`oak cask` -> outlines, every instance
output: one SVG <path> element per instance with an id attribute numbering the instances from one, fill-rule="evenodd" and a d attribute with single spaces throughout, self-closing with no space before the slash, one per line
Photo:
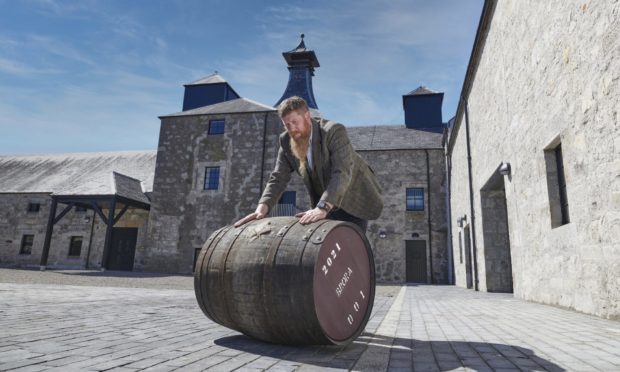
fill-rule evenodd
<path id="1" fill-rule="evenodd" d="M 356 225 L 343 221 L 324 220 L 302 226 L 295 217 L 273 217 L 250 222 L 238 228 L 227 226 L 216 231 L 208 238 L 197 259 L 194 277 L 194 288 L 199 305 L 208 318 L 219 324 L 264 341 L 282 344 L 348 344 L 362 332 L 371 314 L 375 291 L 375 276 L 373 254 L 368 240 Z"/>

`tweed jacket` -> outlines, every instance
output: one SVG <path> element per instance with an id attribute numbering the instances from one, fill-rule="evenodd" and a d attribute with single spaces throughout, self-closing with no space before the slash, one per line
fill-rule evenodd
<path id="1" fill-rule="evenodd" d="M 381 215 L 383 204 L 381 189 L 373 171 L 363 158 L 352 148 L 344 126 L 338 123 L 316 118 L 312 118 L 312 146 L 313 168 L 311 172 L 306 171 L 300 172 L 300 162 L 294 155 L 291 149 L 289 136 L 287 132 L 282 133 L 279 138 L 280 146 L 275 167 L 271 174 L 265 189 L 259 202 L 267 204 L 271 210 L 285 190 L 293 172 L 297 172 L 303 179 L 310 196 L 313 208 L 321 200 L 328 202 L 354 216 L 368 220 L 376 219 Z"/>

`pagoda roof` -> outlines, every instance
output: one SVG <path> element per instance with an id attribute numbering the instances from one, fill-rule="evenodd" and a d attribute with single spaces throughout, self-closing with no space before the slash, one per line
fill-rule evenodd
<path id="1" fill-rule="evenodd" d="M 421 86 L 417 88 L 406 94 L 406 96 L 417 95 L 421 95 L 438 94 L 442 94 L 442 92 L 438 92 L 431 89 L 425 86 Z"/>

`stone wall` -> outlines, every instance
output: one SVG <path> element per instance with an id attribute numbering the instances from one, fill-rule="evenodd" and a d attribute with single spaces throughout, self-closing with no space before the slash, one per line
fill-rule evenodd
<path id="1" fill-rule="evenodd" d="M 405 240 L 425 240 L 427 247 L 428 279 L 434 283 L 447 283 L 449 266 L 446 245 L 446 209 L 445 178 L 443 150 L 438 150 L 418 150 L 364 151 L 360 152 L 374 170 L 382 187 L 384 199 L 384 209 L 380 218 L 369 222 L 367 235 L 374 249 L 377 280 L 383 282 L 392 282 L 401 283 L 406 281 Z M 425 207 L 424 211 L 406 211 L 406 188 L 424 187 Z M 381 231 L 385 232 L 385 239 L 379 236 Z M 429 227 L 429 212 L 431 222 Z"/>
<path id="2" fill-rule="evenodd" d="M 484 222 L 481 215 L 481 189 L 493 176 L 501 162 L 510 162 L 513 174 L 504 177 L 514 294 L 524 299 L 561 306 L 609 318 L 620 318 L 620 171 L 620 128 L 618 115 L 620 92 L 620 1 L 553 1 L 498 1 L 468 101 L 472 153 L 477 261 L 480 290 L 487 290 L 486 274 Z M 459 229 L 456 223 L 458 217 L 466 215 L 471 228 L 464 116 L 452 154 L 452 212 L 453 246 L 457 255 Z M 559 226 L 552 221 L 545 151 L 561 143 L 563 153 L 570 222 Z M 455 266 L 457 286 L 466 286 L 464 263 Z"/>
<path id="3" fill-rule="evenodd" d="M 263 188 L 273 167 L 277 153 L 277 138 L 282 129 L 282 125 L 275 111 L 259 113 L 246 113 L 162 118 L 151 213 L 149 218 L 148 247 L 143 256 L 144 270 L 160 270 L 174 272 L 192 272 L 195 253 L 214 231 L 235 221 L 239 218 L 254 211 Z M 219 188 L 215 190 L 204 190 L 205 167 L 220 166 Z M 217 135 L 208 135 L 209 120 L 225 119 L 225 133 Z M 298 197 L 303 195 L 301 188 L 297 193 Z"/>
<path id="4" fill-rule="evenodd" d="M 48 218 L 52 200 L 48 194 L 0 194 L 0 252 L 0 265 L 7 266 L 30 267 L 39 267 L 44 243 Z M 89 268 L 97 269 L 102 267 L 102 257 L 105 238 L 106 226 L 92 210 L 80 211 L 73 210 L 68 213 L 54 226 L 51 240 L 47 267 L 54 268 L 85 268 L 87 259 Z M 136 260 L 139 260 L 144 249 L 144 244 L 148 211 L 130 208 L 114 227 L 131 227 L 138 228 L 138 237 L 136 249 Z M 30 254 L 20 254 L 23 235 L 34 235 L 32 250 Z M 71 237 L 82 237 L 82 244 L 79 256 L 69 256 Z M 28 212 L 28 203 L 40 203 L 40 210 L 36 212 Z M 59 203 L 56 214 L 58 215 L 67 205 Z M 108 211 L 104 209 L 103 213 L 107 216 Z M 123 208 L 121 204 L 116 212 Z"/>
<path id="5" fill-rule="evenodd" d="M 275 163 L 277 152 L 277 139 L 283 128 L 275 111 L 268 113 L 246 113 L 163 118 L 161 128 L 147 243 L 139 261 L 141 268 L 145 270 L 180 272 L 191 272 L 196 252 L 214 231 L 253 211 Z M 420 239 L 427 241 L 429 254 L 428 277 L 435 283 L 447 283 L 448 265 L 446 245 L 445 196 L 444 184 L 445 180 L 443 149 L 428 150 L 428 173 L 431 179 L 427 180 L 427 152 L 423 150 L 377 151 L 361 151 L 376 172 L 384 190 L 386 207 L 380 219 L 370 222 L 368 236 L 374 249 L 378 280 L 386 282 L 405 282 L 405 240 Z M 423 187 L 425 191 L 425 212 L 405 212 L 406 187 Z M 311 208 L 302 178 L 294 173 L 288 190 L 296 191 L 298 211 L 303 211 Z M 220 166 L 220 182 L 218 190 L 203 190 L 205 167 Z M 225 134 L 207 135 L 209 120 L 225 119 Z M 386 238 L 379 238 L 379 231 L 386 231 Z M 429 211 L 431 224 L 430 232 L 428 227 Z M 266 138 L 264 128 L 265 121 L 267 125 Z"/>

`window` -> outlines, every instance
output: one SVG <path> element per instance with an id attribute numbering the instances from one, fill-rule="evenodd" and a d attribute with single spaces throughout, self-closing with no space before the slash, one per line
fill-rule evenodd
<path id="1" fill-rule="evenodd" d="M 67 254 L 71 257 L 79 257 L 81 253 L 81 249 L 83 240 L 83 236 L 72 236 L 71 238 L 69 250 L 69 254 Z"/>
<path id="2" fill-rule="evenodd" d="M 34 235 L 23 235 L 21 243 L 21 246 L 19 254 L 24 255 L 30 255 L 32 250 Z"/>
<path id="3" fill-rule="evenodd" d="M 570 223 L 569 212 L 569 205 L 567 195 L 567 189 L 563 159 L 563 153 L 561 143 L 557 142 L 555 145 L 545 150 L 545 159 L 547 178 L 548 194 L 552 229 Z"/>
<path id="4" fill-rule="evenodd" d="M 225 125 L 225 121 L 223 120 L 211 120 L 209 123 L 208 135 L 217 135 L 222 134 L 224 133 Z"/>
<path id="5" fill-rule="evenodd" d="M 561 144 L 556 147 L 554 151 L 557 170 L 558 180 L 559 196 L 561 215 L 561 221 L 563 225 L 569 223 L 568 207 L 568 203 L 566 189 L 566 183 L 564 171 L 562 151 Z"/>
<path id="6" fill-rule="evenodd" d="M 424 211 L 424 188 L 406 188 L 406 211 Z"/>
<path id="7" fill-rule="evenodd" d="M 28 206 L 28 212 L 39 212 L 40 208 L 40 203 L 29 203 Z"/>
<path id="8" fill-rule="evenodd" d="M 219 186 L 220 167 L 206 167 L 205 169 L 204 190 L 217 190 Z"/>
<path id="9" fill-rule="evenodd" d="M 88 209 L 84 206 L 78 205 L 75 207 L 75 211 L 78 212 L 86 212 L 87 210 Z"/>

